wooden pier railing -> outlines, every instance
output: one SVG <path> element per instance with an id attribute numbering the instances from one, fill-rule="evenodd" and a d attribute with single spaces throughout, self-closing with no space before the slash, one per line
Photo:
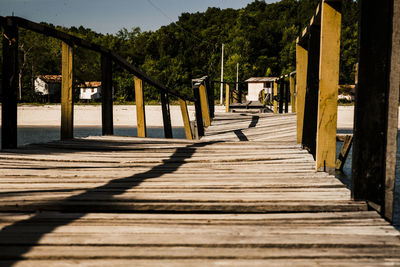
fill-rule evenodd
<path id="1" fill-rule="evenodd" d="M 400 1 L 396 0 L 386 1 L 374 1 L 360 0 L 359 29 L 358 82 L 356 86 L 354 124 L 354 137 L 352 171 L 352 197 L 356 200 L 365 200 L 389 220 L 393 220 L 393 209 L 398 123 L 398 112 L 400 77 Z M 337 103 L 339 72 L 340 40 L 341 22 L 341 0 L 322 0 L 309 24 L 298 38 L 296 45 L 296 100 L 297 122 L 297 142 L 301 144 L 311 152 L 316 160 L 316 170 L 331 171 L 335 169 L 336 138 L 337 124 Z"/>
<path id="2" fill-rule="evenodd" d="M 153 86 L 160 91 L 163 117 L 164 131 L 165 137 L 172 138 L 172 131 L 169 106 L 169 94 L 178 98 L 181 104 L 182 112 L 185 123 L 189 118 L 187 111 L 187 101 L 195 102 L 195 98 L 183 94 L 168 88 L 128 62 L 116 53 L 106 48 L 50 27 L 40 24 L 18 17 L 0 17 L 0 23 L 3 30 L 3 45 L 2 100 L 2 149 L 17 148 L 17 99 L 18 83 L 17 79 L 18 75 L 18 28 L 21 27 L 62 41 L 62 75 L 61 98 L 61 139 L 69 139 L 73 138 L 74 119 L 73 118 L 73 98 L 72 98 L 74 75 L 74 66 L 73 62 L 74 52 L 74 46 L 82 47 L 97 52 L 101 54 L 102 96 L 102 135 L 113 135 L 113 107 L 112 84 L 112 63 L 114 62 L 120 65 L 127 71 L 135 76 L 135 93 L 137 113 L 137 131 L 139 137 L 146 137 L 146 130 L 145 109 L 143 93 L 143 81 Z M 187 138 L 192 139 L 191 133 L 187 132 Z M 201 109 L 197 110 L 195 112 L 201 112 Z"/>

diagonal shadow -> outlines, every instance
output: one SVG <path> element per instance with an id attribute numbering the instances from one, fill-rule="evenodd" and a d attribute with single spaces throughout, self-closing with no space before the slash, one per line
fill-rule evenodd
<path id="1" fill-rule="evenodd" d="M 260 117 L 258 116 L 252 116 L 252 118 L 251 123 L 250 123 L 248 128 L 252 128 L 256 126 L 258 122 Z"/>
<path id="2" fill-rule="evenodd" d="M 235 130 L 233 131 L 237 137 L 238 137 L 240 141 L 249 141 L 247 137 L 243 132 L 243 131 L 239 129 L 240 130 Z M 252 116 L 252 119 L 248 127 L 248 128 L 252 128 L 256 127 L 256 126 L 258 122 L 260 117 L 258 116 Z"/>
<path id="3" fill-rule="evenodd" d="M 245 134 L 240 130 L 235 130 L 233 131 L 239 139 L 241 141 L 249 141 Z"/>
<path id="4" fill-rule="evenodd" d="M 197 143 L 177 148 L 173 155 L 168 160 L 163 160 L 162 164 L 156 166 L 148 171 L 128 177 L 112 180 L 106 184 L 98 187 L 89 189 L 85 192 L 77 195 L 66 198 L 61 204 L 64 204 L 76 201 L 82 201 L 82 199 L 88 199 L 92 196 L 95 196 L 99 190 L 105 191 L 102 195 L 102 201 L 110 200 L 116 195 L 122 194 L 127 190 L 136 187 L 146 180 L 156 178 L 168 173 L 172 173 L 178 170 L 185 163 L 185 159 L 190 159 L 198 148 L 219 142 L 212 142 L 207 142 Z M 87 208 L 83 211 L 79 209 L 80 214 L 71 213 L 71 217 L 66 218 L 62 220 L 51 221 L 53 224 L 42 225 L 37 231 L 27 234 L 20 230 L 31 227 L 33 222 L 40 219 L 40 214 L 35 215 L 29 219 L 18 221 L 10 225 L 3 228 L 0 232 L 0 248 L 11 245 L 15 245 L 17 250 L 11 257 L 2 257 L 3 266 L 11 266 L 20 260 L 24 259 L 23 254 L 27 253 L 31 248 L 35 246 L 38 242 L 45 234 L 50 233 L 58 227 L 68 224 L 82 217 L 87 213 L 97 209 L 94 206 L 92 210 Z M 112 190 L 115 183 L 121 183 L 122 187 L 120 187 L 118 191 Z M 53 203 L 48 203 L 48 205 L 54 204 L 59 207 L 60 201 Z M 72 211 L 66 209 L 61 211 Z M 187 155 L 183 158 L 181 155 Z M 78 212 L 75 208 L 73 211 Z"/>

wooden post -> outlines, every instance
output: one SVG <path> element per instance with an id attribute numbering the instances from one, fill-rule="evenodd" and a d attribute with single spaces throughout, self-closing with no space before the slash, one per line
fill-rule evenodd
<path id="1" fill-rule="evenodd" d="M 304 116 L 305 101 L 306 89 L 307 79 L 308 57 L 308 52 L 306 48 L 299 44 L 299 39 L 297 39 L 296 48 L 296 102 L 295 107 L 296 105 L 297 121 L 297 143 L 300 144 L 302 143 L 303 128 Z"/>
<path id="2" fill-rule="evenodd" d="M 284 92 L 285 98 L 284 96 L 285 106 L 285 113 L 288 113 L 289 111 L 289 107 L 288 109 L 290 97 L 290 90 L 289 85 L 287 81 L 287 79 L 286 81 L 284 77 L 283 81 L 284 87 Z"/>
<path id="3" fill-rule="evenodd" d="M 319 25 L 311 25 L 309 28 L 308 53 L 307 74 L 307 86 L 305 100 L 304 116 L 303 125 L 302 144 L 313 156 L 315 159 L 316 147 L 316 132 L 317 128 L 318 102 L 319 75 L 320 47 L 320 30 Z"/>
<path id="4" fill-rule="evenodd" d="M 61 139 L 73 139 L 73 47 L 66 43 L 62 41 L 62 75 L 61 98 Z"/>
<path id="5" fill-rule="evenodd" d="M 340 44 L 341 22 L 341 1 L 329 2 L 323 0 L 321 10 L 321 22 L 320 57 L 321 59 L 319 69 L 319 87 L 317 135 L 316 154 L 316 170 L 321 171 L 327 171 L 334 174 L 336 163 L 336 143 L 337 121 L 337 101 L 338 95 L 339 73 Z"/>
<path id="6" fill-rule="evenodd" d="M 192 140 L 193 138 L 193 134 L 191 129 L 189 116 L 187 106 L 187 104 L 185 100 L 179 99 L 179 102 L 181 110 L 184 127 L 185 131 L 186 137 L 188 140 Z"/>
<path id="7" fill-rule="evenodd" d="M 102 89 L 101 93 L 102 97 L 102 135 L 114 135 L 113 128 L 113 103 L 112 80 L 112 61 L 109 56 L 105 54 L 101 54 L 101 66 L 102 80 L 101 89 Z"/>
<path id="8" fill-rule="evenodd" d="M 277 79 L 276 79 L 273 84 L 273 113 L 276 114 L 277 114 L 278 110 L 278 100 L 277 102 L 276 98 L 278 95 L 278 83 Z"/>
<path id="9" fill-rule="evenodd" d="M 195 109 L 195 114 L 197 126 L 197 135 L 200 139 L 203 135 L 204 137 L 204 129 L 203 118 L 202 114 L 200 96 L 199 87 L 197 86 L 193 86 L 193 91 L 195 102 L 194 101 Z"/>
<path id="10" fill-rule="evenodd" d="M 291 112 L 294 113 L 296 112 L 296 102 L 295 81 L 294 74 L 290 74 L 289 77 L 290 94 Z"/>
<path id="11" fill-rule="evenodd" d="M 144 101 L 143 87 L 142 80 L 135 76 L 134 78 L 135 86 L 135 99 L 136 103 L 137 121 L 137 136 L 140 137 L 145 137 L 147 136 L 146 129 L 145 108 Z"/>
<path id="12" fill-rule="evenodd" d="M 358 86 L 356 87 L 354 129 L 352 176 L 352 195 L 355 200 L 366 200 L 379 206 L 382 214 L 389 220 L 393 220 L 393 198 L 395 174 L 398 106 L 398 99 L 400 80 L 400 1 L 373 1 L 361 0 L 360 5 L 359 38 L 359 57 Z"/>
<path id="13" fill-rule="evenodd" d="M 226 112 L 229 112 L 230 111 L 229 107 L 230 103 L 230 91 L 229 84 L 226 84 L 225 87 L 226 88 L 225 93 L 225 108 Z"/>
<path id="14" fill-rule="evenodd" d="M 168 95 L 166 92 L 162 91 L 161 92 L 161 102 L 163 119 L 164 133 L 165 138 L 173 138 L 172 131 L 171 121 L 170 114 L 170 109 Z"/>
<path id="15" fill-rule="evenodd" d="M 210 83 L 210 80 L 208 76 L 204 81 L 207 92 L 209 108 L 210 116 L 211 119 L 214 118 L 215 109 L 214 94 L 214 88 L 213 83 Z"/>
<path id="16" fill-rule="evenodd" d="M 2 149 L 17 148 L 17 103 L 18 81 L 18 29 L 11 19 L 7 18 L 6 22 L 3 26 L 4 31 L 2 40 L 3 48 L 2 55 L 3 59 L 2 78 L 2 125 L 1 129 L 2 137 Z"/>
<path id="17" fill-rule="evenodd" d="M 199 88 L 200 98 L 202 114 L 205 126 L 207 127 L 211 125 L 211 120 L 210 116 L 208 99 L 207 94 L 206 88 L 202 83 Z"/>
<path id="18" fill-rule="evenodd" d="M 284 78 L 280 78 L 278 83 L 279 85 L 279 113 L 282 114 L 283 112 L 284 96 L 285 98 L 284 91 Z"/>

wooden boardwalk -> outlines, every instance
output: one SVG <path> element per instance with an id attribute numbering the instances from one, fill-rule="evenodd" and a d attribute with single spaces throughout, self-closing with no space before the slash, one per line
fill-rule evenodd
<path id="1" fill-rule="evenodd" d="M 373 211 L 368 211 L 367 203 L 350 201 L 350 191 L 334 177 L 322 172 L 315 173 L 313 157 L 295 143 L 295 115 L 250 114 L 230 113 L 218 114 L 202 140 L 194 141 L 105 136 L 27 146 L 16 150 L 7 150 L 0 153 L 0 266 L 105 266 L 365 266 L 400 266 L 400 233 Z"/>

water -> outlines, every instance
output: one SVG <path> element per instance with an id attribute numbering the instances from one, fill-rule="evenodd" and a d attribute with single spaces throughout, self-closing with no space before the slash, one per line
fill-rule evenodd
<path id="1" fill-rule="evenodd" d="M 394 206 L 394 214 L 393 223 L 400 231 L 400 132 L 399 130 L 397 140 L 397 153 L 396 176 L 395 187 Z M 343 169 L 343 173 L 336 172 L 336 177 L 339 178 L 349 189 L 351 186 L 351 173 L 352 161 L 351 163 L 352 157 L 352 148 L 351 148 Z M 341 150 L 342 142 L 337 142 L 336 149 L 336 155 L 338 156 Z M 338 134 L 351 134 L 354 132 L 351 130 L 338 130 Z"/>

